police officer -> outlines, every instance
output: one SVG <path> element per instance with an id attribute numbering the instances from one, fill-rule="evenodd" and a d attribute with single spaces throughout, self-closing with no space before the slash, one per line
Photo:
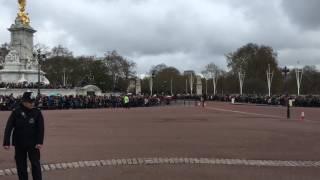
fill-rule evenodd
<path id="1" fill-rule="evenodd" d="M 204 94 L 204 95 L 200 97 L 201 105 L 204 109 L 205 106 L 205 103 L 207 95 Z"/>
<path id="2" fill-rule="evenodd" d="M 34 107 L 34 99 L 31 98 L 32 93 L 28 92 L 23 94 L 21 104 L 14 109 L 8 120 L 5 130 L 3 147 L 8 151 L 10 147 L 11 133 L 12 135 L 12 144 L 15 148 L 15 157 L 17 169 L 19 180 L 28 180 L 27 163 L 27 158 L 28 156 L 31 163 L 32 173 L 33 180 L 42 180 L 41 168 L 40 161 L 40 150 L 43 146 L 44 134 L 44 122 L 42 114 L 40 110 Z"/>
<path id="3" fill-rule="evenodd" d="M 130 101 L 130 100 L 128 96 L 126 94 L 124 97 L 124 107 L 128 109 L 130 108 L 130 103 L 129 105 Z"/>

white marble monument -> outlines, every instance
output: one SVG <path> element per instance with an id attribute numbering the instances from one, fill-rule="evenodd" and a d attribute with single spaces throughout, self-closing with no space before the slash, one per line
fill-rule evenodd
<path id="1" fill-rule="evenodd" d="M 129 82 L 128 88 L 127 89 L 127 93 L 135 93 L 136 89 L 136 81 L 133 79 L 132 78 Z"/>
<path id="2" fill-rule="evenodd" d="M 8 29 L 10 31 L 11 35 L 10 51 L 2 64 L 3 68 L 0 72 L 0 82 L 9 83 L 25 83 L 23 82 L 32 83 L 38 83 L 38 66 L 39 64 L 37 60 L 33 55 L 33 36 L 36 31 L 30 25 L 30 21 L 28 15 L 25 10 L 26 1 L 19 1 L 19 8 L 20 10 L 18 14 L 14 24 Z M 49 84 L 49 82 L 45 75 L 44 71 L 40 71 L 40 81 L 45 84 Z"/>
<path id="3" fill-rule="evenodd" d="M 141 88 L 141 79 L 138 77 L 136 80 L 136 84 L 135 89 L 136 87 L 136 93 L 135 91 L 136 95 L 141 95 L 141 91 L 142 93 Z"/>
<path id="4" fill-rule="evenodd" d="M 196 84 L 197 82 L 196 86 L 197 94 L 198 96 L 202 96 L 203 92 L 202 81 L 201 76 L 197 76 L 197 80 Z"/>

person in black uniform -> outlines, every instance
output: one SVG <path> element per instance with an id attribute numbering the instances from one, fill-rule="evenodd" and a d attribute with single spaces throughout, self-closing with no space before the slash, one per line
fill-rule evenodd
<path id="1" fill-rule="evenodd" d="M 201 105 L 204 109 L 206 100 L 207 94 L 206 96 L 205 94 L 200 97 L 200 99 Z"/>
<path id="2" fill-rule="evenodd" d="M 28 156 L 31 163 L 32 173 L 33 180 L 42 180 L 42 177 L 40 161 L 40 149 L 42 148 L 44 139 L 44 122 L 42 114 L 40 110 L 34 107 L 34 101 L 31 97 L 32 93 L 26 91 L 23 95 L 21 104 L 15 108 L 9 118 L 5 129 L 4 140 L 3 145 L 4 149 L 9 150 L 10 146 L 11 135 L 12 133 L 12 144 L 15 148 L 15 157 L 17 169 L 19 180 L 28 180 L 27 163 L 27 158 Z"/>

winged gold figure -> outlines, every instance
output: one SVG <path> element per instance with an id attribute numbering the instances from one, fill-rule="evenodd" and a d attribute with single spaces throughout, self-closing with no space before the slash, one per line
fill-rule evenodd
<path id="1" fill-rule="evenodd" d="M 19 6 L 20 11 L 23 12 L 25 11 L 26 4 L 26 0 L 18 0 Z"/>
<path id="2" fill-rule="evenodd" d="M 29 25 L 30 23 L 30 18 L 28 17 L 28 13 L 25 12 L 26 8 L 26 2 L 27 4 L 26 0 L 18 0 L 19 6 L 19 11 L 18 16 L 21 21 L 24 25 Z"/>

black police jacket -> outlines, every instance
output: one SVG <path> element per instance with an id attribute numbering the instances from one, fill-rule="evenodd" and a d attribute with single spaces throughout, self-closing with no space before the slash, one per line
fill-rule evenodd
<path id="1" fill-rule="evenodd" d="M 11 133 L 12 135 L 12 145 L 17 146 L 34 146 L 38 144 L 43 144 L 44 136 L 44 122 L 42 114 L 40 110 L 36 108 L 30 109 L 25 108 L 22 104 L 12 111 L 12 112 L 9 118 L 5 129 L 4 140 L 3 145 L 6 146 L 10 146 Z"/>

